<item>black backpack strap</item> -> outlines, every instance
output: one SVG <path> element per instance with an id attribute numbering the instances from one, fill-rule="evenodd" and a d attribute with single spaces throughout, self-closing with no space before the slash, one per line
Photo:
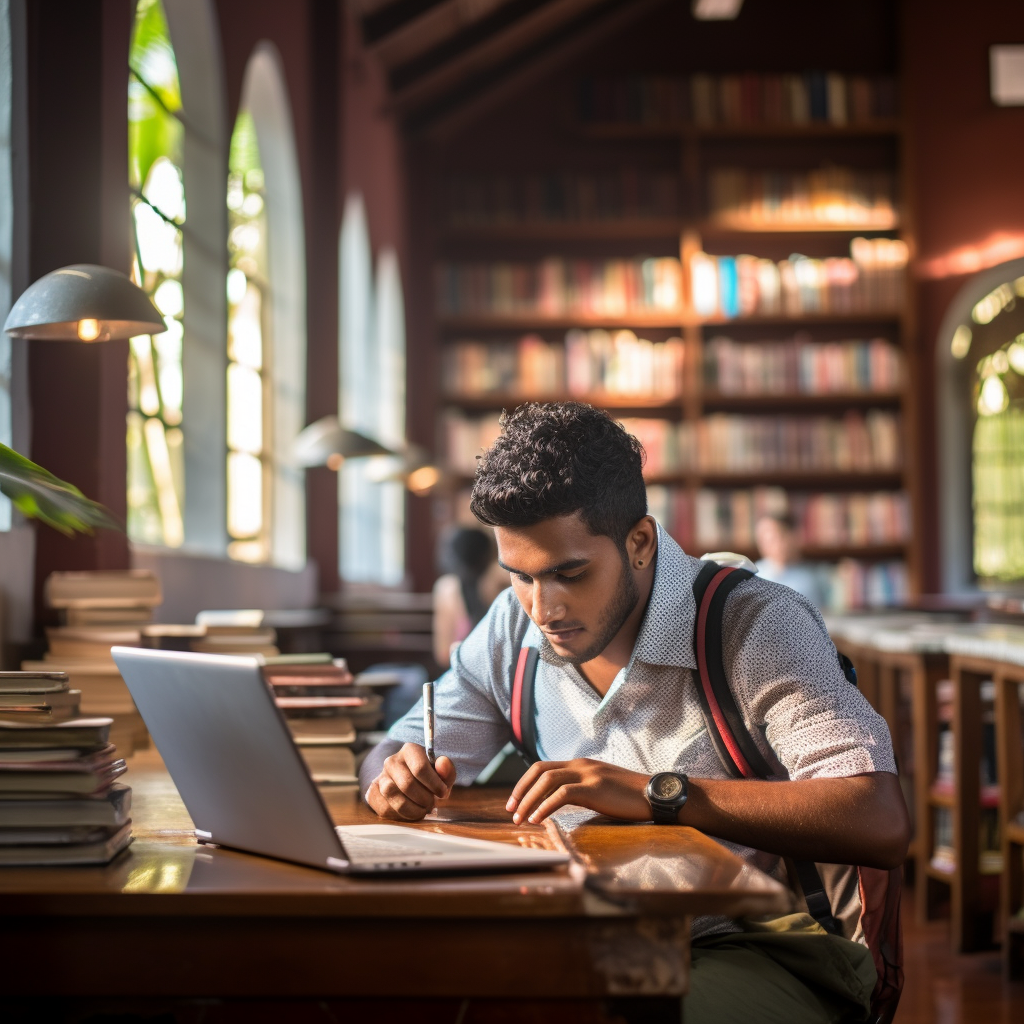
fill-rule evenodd
<path id="1" fill-rule="evenodd" d="M 741 716 L 726 677 L 722 656 L 722 634 L 725 602 L 733 587 L 754 575 L 749 571 L 733 567 L 724 567 L 710 561 L 702 568 L 693 585 L 697 611 L 694 626 L 694 645 L 699 681 L 698 692 L 709 733 L 724 766 L 733 777 L 766 778 L 771 776 L 772 771 L 752 739 Z"/>
<path id="2" fill-rule="evenodd" d="M 696 607 L 694 646 L 698 669 L 698 694 L 709 734 L 725 768 L 733 777 L 768 779 L 774 774 L 748 732 L 725 675 L 722 652 L 724 605 L 733 588 L 754 574 L 749 571 L 708 562 L 701 570 L 693 584 Z M 831 934 L 841 934 L 819 873 L 813 861 L 797 861 L 795 867 L 809 911 L 816 921 Z M 840 663 L 846 676 L 857 679 L 851 663 L 844 664 L 841 656 Z"/>
<path id="3" fill-rule="evenodd" d="M 539 653 L 537 648 L 522 645 L 513 669 L 511 705 L 511 723 L 515 744 L 520 753 L 529 764 L 540 760 L 537 753 L 534 692 Z"/>

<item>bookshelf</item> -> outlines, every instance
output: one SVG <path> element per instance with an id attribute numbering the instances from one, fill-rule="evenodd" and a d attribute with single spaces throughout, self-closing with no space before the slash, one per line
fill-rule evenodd
<path id="1" fill-rule="evenodd" d="M 907 505 L 897 527 L 841 540 L 804 529 L 805 558 L 836 567 L 852 559 L 866 576 L 862 590 L 893 604 L 919 593 L 916 466 L 913 430 L 911 288 L 905 268 L 913 224 L 904 177 L 904 131 L 891 78 L 759 76 L 678 76 L 633 92 L 662 98 L 647 107 L 609 101 L 600 117 L 584 111 L 583 92 L 603 88 L 578 78 L 562 98 L 559 141 L 510 137 L 508 152 L 456 147 L 437 164 L 432 236 L 436 279 L 434 324 L 441 365 L 436 407 L 441 423 L 436 444 L 457 488 L 469 487 L 474 454 L 489 443 L 500 411 L 528 401 L 583 400 L 627 420 L 660 421 L 680 450 L 718 430 L 756 440 L 765 456 L 744 460 L 649 458 L 648 482 L 674 519 L 665 524 L 689 552 L 728 548 L 755 554 L 749 528 L 707 536 L 696 531 L 696 505 L 711 493 L 742 507 L 745 491 L 778 490 L 791 505 L 821 494 L 861 502 L 882 494 Z M 898 368 L 883 379 L 720 387 L 707 375 L 718 337 L 748 349 L 799 343 L 816 352 L 840 342 L 883 343 Z M 623 331 L 654 350 L 673 340 L 684 351 L 677 382 L 670 394 L 610 385 L 599 376 L 585 388 L 566 357 L 568 333 L 586 332 L 612 344 Z M 510 371 L 520 339 L 556 350 L 543 385 Z M 805 442 L 763 440 L 771 421 L 786 420 Z M 869 440 L 867 456 L 841 453 L 852 432 Z M 465 495 L 453 497 L 440 523 L 466 509 Z M 749 116 L 758 88 L 766 98 L 761 118 Z M 779 88 L 795 90 L 790 107 L 778 103 Z M 501 353 L 490 366 L 487 347 Z"/>

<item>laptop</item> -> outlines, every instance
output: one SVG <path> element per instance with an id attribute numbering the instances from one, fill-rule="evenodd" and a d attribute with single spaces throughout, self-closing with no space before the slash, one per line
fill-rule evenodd
<path id="1" fill-rule="evenodd" d="M 549 868 L 569 861 L 564 853 L 441 834 L 390 823 L 336 827 L 264 679 L 259 658 L 115 647 L 111 653 L 194 823 L 198 840 L 340 873 L 447 872 Z"/>

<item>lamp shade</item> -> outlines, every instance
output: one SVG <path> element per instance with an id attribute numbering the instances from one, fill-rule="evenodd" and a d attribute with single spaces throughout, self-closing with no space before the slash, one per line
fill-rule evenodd
<path id="1" fill-rule="evenodd" d="M 137 335 L 159 333 L 167 330 L 163 318 L 149 297 L 124 274 L 104 266 L 81 264 L 55 270 L 33 283 L 15 303 L 3 329 L 14 337 L 33 339 L 97 341 L 124 339 Z"/>
<path id="2" fill-rule="evenodd" d="M 297 464 L 305 468 L 324 466 L 337 469 L 345 459 L 379 456 L 394 456 L 396 453 L 373 440 L 355 431 L 343 428 L 335 416 L 326 416 L 304 428 L 297 437 L 293 445 L 293 456 Z"/>

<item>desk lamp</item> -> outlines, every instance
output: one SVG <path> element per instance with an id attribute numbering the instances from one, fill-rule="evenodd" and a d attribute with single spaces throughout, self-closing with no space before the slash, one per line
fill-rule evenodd
<path id="1" fill-rule="evenodd" d="M 326 416 L 305 427 L 294 440 L 292 451 L 296 463 L 303 468 L 326 466 L 336 472 L 347 459 L 383 456 L 395 456 L 397 453 L 360 433 L 342 427 L 336 416 Z"/>
<path id="2" fill-rule="evenodd" d="M 137 335 L 162 333 L 166 328 L 163 318 L 148 296 L 125 275 L 110 268 L 89 264 L 79 264 L 58 269 L 40 278 L 27 289 L 13 306 L 3 328 L 12 337 L 45 340 L 77 340 L 88 342 L 126 339 Z"/>

